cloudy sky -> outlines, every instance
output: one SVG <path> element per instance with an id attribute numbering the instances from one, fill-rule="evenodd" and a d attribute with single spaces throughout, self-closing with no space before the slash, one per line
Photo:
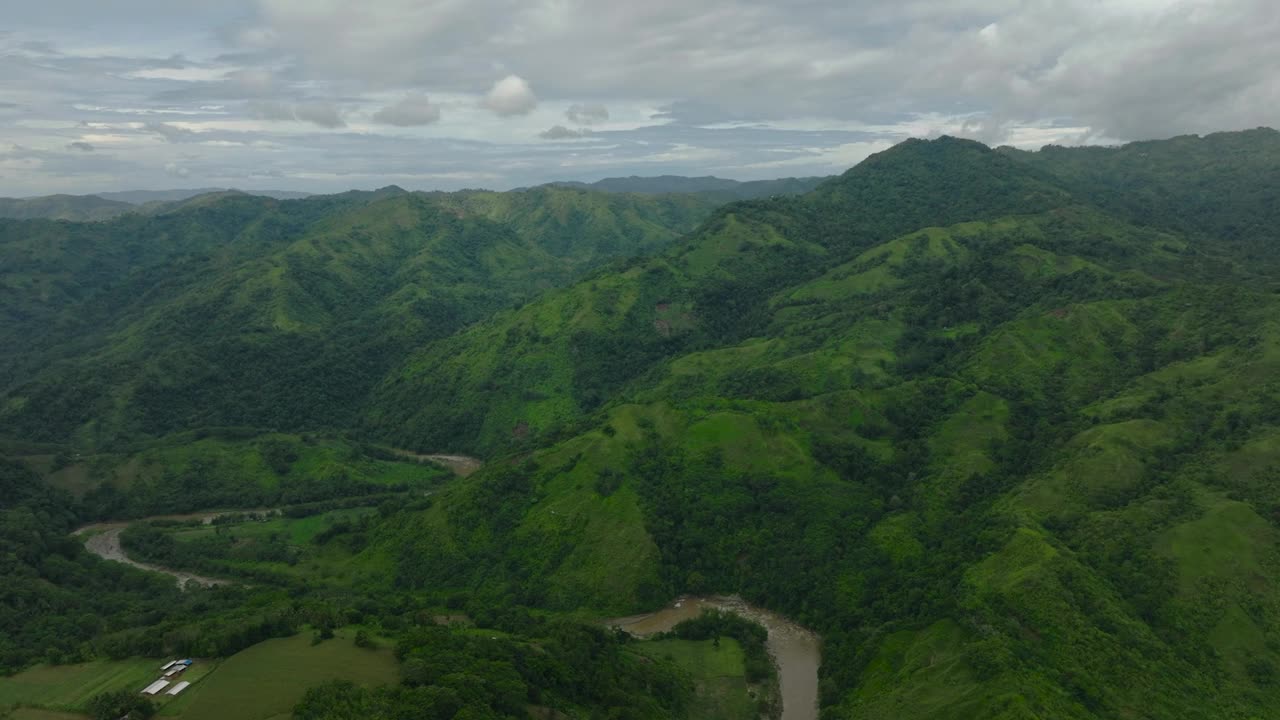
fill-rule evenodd
<path id="1" fill-rule="evenodd" d="M 615 175 L 710 174 L 741 179 L 832 174 L 906 137 L 951 134 L 1034 149 L 1048 143 L 1103 143 L 1280 124 L 1280 3 L 1275 0 L 373 0 L 43 0 L 7 3 L 0 31 L 0 196 L 204 186 L 327 191 L 397 184 L 411 189 L 505 188 L 557 179 L 591 180 Z"/>

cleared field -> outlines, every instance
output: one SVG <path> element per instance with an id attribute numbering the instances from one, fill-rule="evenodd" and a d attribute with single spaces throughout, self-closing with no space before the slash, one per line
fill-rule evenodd
<path id="1" fill-rule="evenodd" d="M 695 681 L 696 696 L 688 717 L 706 720 L 753 720 L 759 717 L 760 711 L 745 678 L 744 654 L 738 641 L 728 638 L 722 638 L 717 649 L 712 641 L 666 640 L 645 641 L 634 646 L 640 652 L 652 658 L 669 658 L 690 673 Z"/>
<path id="2" fill-rule="evenodd" d="M 140 690 L 158 677 L 161 662 L 154 659 L 133 659 L 120 661 L 100 661 L 66 666 L 39 666 L 7 678 L 0 679 L 0 708 L 16 704 L 31 705 L 53 710 L 81 711 L 89 699 L 99 693 L 126 687 L 135 687 Z"/>
<path id="3" fill-rule="evenodd" d="M 267 537 L 278 534 L 286 538 L 291 544 L 305 544 L 310 542 L 316 535 L 335 523 L 341 521 L 354 521 L 363 516 L 378 512 L 375 507 L 359 507 L 334 510 L 303 518 L 277 517 L 264 522 L 250 520 L 238 523 L 224 525 L 224 532 L 230 532 L 234 537 L 252 538 Z M 174 534 L 179 541 L 215 535 L 217 528 L 207 525 L 190 529 L 180 530 Z"/>
<path id="4" fill-rule="evenodd" d="M 292 709 L 308 688 L 326 681 L 341 679 L 367 685 L 393 683 L 399 680 L 396 661 L 390 649 L 360 649 L 353 644 L 354 630 L 338 631 L 336 638 L 312 646 L 310 633 L 260 643 L 225 660 L 201 682 L 196 684 L 161 709 L 160 716 L 190 720 L 264 720 L 289 717 Z"/>
<path id="5" fill-rule="evenodd" d="M 21 708 L 13 711 L 11 716 L 11 720 L 85 720 L 88 716 L 82 714 L 31 708 Z"/>

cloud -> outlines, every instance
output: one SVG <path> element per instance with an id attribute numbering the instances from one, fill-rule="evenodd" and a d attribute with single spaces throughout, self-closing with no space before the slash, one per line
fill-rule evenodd
<path id="1" fill-rule="evenodd" d="M 509 75 L 494 84 L 484 99 L 483 106 L 501 116 L 525 115 L 533 111 L 538 101 L 530 85 L 522 78 L 516 75 Z"/>
<path id="2" fill-rule="evenodd" d="M 316 100 L 297 102 L 259 101 L 250 103 L 248 107 L 251 116 L 262 120 L 279 121 L 294 121 L 314 124 L 326 128 L 336 128 L 345 127 L 346 123 L 337 105 L 331 102 Z"/>
<path id="3" fill-rule="evenodd" d="M 431 103 L 429 99 L 425 94 L 411 93 L 395 104 L 386 106 L 374 114 L 372 118 L 375 122 L 402 127 L 428 125 L 439 121 L 441 116 L 439 107 Z"/>
<path id="4" fill-rule="evenodd" d="M 92 152 L 96 149 L 93 145 L 87 142 L 79 141 L 68 143 L 67 148 L 77 150 L 84 152 Z"/>
<path id="5" fill-rule="evenodd" d="M 170 162 L 164 166 L 165 173 L 173 177 L 180 178 L 188 178 L 191 174 L 189 169 L 176 163 Z"/>
<path id="6" fill-rule="evenodd" d="M 778 174 L 822 174 L 858 160 L 866 145 L 946 132 L 1020 146 L 1129 140 L 1280 123 L 1280 6 L 1273 0 L 805 0 L 663 0 L 585 5 L 567 0 L 362 0 L 236 0 L 204 5 L 159 0 L 10 4 L 0 36 L 0 73 L 4 86 L 0 138 L 45 154 L 5 157 L 0 194 L 101 189 L 126 180 L 160 187 L 173 182 L 165 167 L 172 162 L 211 184 L 249 187 L 261 176 L 314 191 L 401 177 L 425 184 L 490 173 L 483 182 L 505 187 L 600 173 L 718 174 L 746 179 Z M 432 108 L 447 108 L 426 134 L 392 131 L 435 117 Z M 358 117 L 358 132 L 329 132 Z M 99 152 L 68 148 L 72 141 L 91 143 Z M 569 142 L 586 127 L 592 142 Z"/>
<path id="7" fill-rule="evenodd" d="M 188 129 L 180 127 L 167 123 L 147 123 L 142 127 L 145 131 L 157 134 L 162 137 L 165 141 L 170 143 L 191 142 L 195 141 L 196 133 Z"/>
<path id="8" fill-rule="evenodd" d="M 571 129 L 561 125 L 556 125 L 538 134 L 540 138 L 550 140 L 555 140 L 578 139 L 590 136 L 592 134 L 590 130 L 585 128 L 575 129 Z"/>
<path id="9" fill-rule="evenodd" d="M 594 104 L 573 104 L 567 109 L 565 116 L 570 122 L 580 125 L 591 125 L 609 120 L 610 116 L 607 106 L 596 103 Z"/>

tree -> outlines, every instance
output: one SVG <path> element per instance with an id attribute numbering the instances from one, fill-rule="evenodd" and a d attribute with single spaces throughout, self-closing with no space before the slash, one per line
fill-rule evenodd
<path id="1" fill-rule="evenodd" d="M 127 717 L 131 720 L 147 720 L 155 715 L 156 709 L 151 700 L 129 689 L 125 688 L 116 691 L 101 693 L 90 699 L 88 706 L 90 716 L 95 720 L 117 720 L 123 717 Z"/>

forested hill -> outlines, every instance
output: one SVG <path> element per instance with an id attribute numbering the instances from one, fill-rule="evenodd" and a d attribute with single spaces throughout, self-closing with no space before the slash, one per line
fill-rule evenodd
<path id="1" fill-rule="evenodd" d="M 187 428 L 220 425 L 291 428 L 346 427 L 381 374 L 408 351 L 569 280 L 581 272 L 616 258 L 645 253 L 668 243 L 706 217 L 715 205 L 689 196 L 644 196 L 546 188 L 520 193 L 423 194 L 387 189 L 287 201 L 238 194 L 202 195 L 156 216 L 130 215 L 98 224 L 0 220 L 0 403 L 0 435 L 95 446 Z"/>
<path id="2" fill-rule="evenodd" d="M 424 512 L 398 514 L 380 529 L 368 561 L 395 563 L 391 584 L 430 592 L 462 591 L 561 610 L 627 611 L 654 605 L 680 593 L 737 592 L 814 627 L 825 637 L 821 695 L 827 718 L 964 718 L 1265 717 L 1280 697 L 1280 484 L 1280 324 L 1273 214 L 1280 200 L 1274 160 L 1228 161 L 1215 147 L 1246 144 L 1257 158 L 1276 158 L 1277 133 L 1258 132 L 1142 144 L 1150 163 L 1126 166 L 1126 188 L 1161 187 L 1156 209 L 1087 181 L 1135 149 L 1004 153 L 962 140 L 912 141 L 877 155 L 805 196 L 731 204 L 667 251 L 588 278 L 425 349 L 382 383 L 368 414 L 368 432 L 409 446 L 448 447 L 527 460 L 498 463 Z M 1193 199 L 1207 216 L 1159 211 Z M 1220 205 L 1232 207 L 1231 225 L 1251 233 L 1225 235 Z M 1196 180 L 1201 165 L 1215 182 Z"/>

